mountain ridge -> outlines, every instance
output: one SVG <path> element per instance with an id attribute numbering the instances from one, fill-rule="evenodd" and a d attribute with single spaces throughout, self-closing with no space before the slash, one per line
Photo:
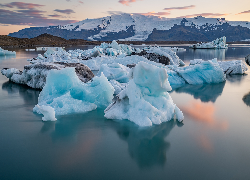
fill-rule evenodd
<path id="1" fill-rule="evenodd" d="M 35 27 L 24 29 L 14 33 L 10 33 L 9 36 L 23 38 L 32 38 L 45 33 L 61 37 L 67 39 L 83 39 L 91 41 L 110 41 L 114 40 L 133 41 L 156 41 L 160 40 L 169 41 L 209 41 L 223 36 L 227 37 L 229 41 L 239 41 L 247 39 L 250 39 L 250 22 L 244 21 L 228 21 L 223 18 L 207 18 L 200 16 L 192 18 L 174 18 L 170 19 L 166 18 L 161 18 L 154 16 L 147 16 L 136 14 L 122 14 L 118 15 L 113 15 L 101 18 L 93 19 L 87 19 L 71 24 L 46 27 Z M 162 40 L 158 38 L 162 36 Z"/>

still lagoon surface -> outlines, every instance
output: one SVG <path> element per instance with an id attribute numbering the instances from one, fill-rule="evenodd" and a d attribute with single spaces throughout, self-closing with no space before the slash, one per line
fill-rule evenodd
<path id="1" fill-rule="evenodd" d="M 0 74 L 0 179 L 48 179 L 100 179 L 104 180 L 141 179 L 187 179 L 198 180 L 224 179 L 228 180 L 235 179 L 250 179 L 250 69 L 246 75 L 240 75 L 228 76 L 226 82 L 218 84 L 196 85 L 188 85 L 176 88 L 170 93 L 173 100 L 183 112 L 185 118 L 183 124 L 172 121 L 146 128 L 141 128 L 127 120 L 119 121 L 107 120 L 104 116 L 104 109 L 99 109 L 83 114 L 75 114 L 60 116 L 56 122 L 42 122 L 42 115 L 35 114 L 31 111 L 37 103 L 40 91 L 12 83 L 4 76 Z M 177 52 L 178 56 L 188 64 L 189 60 L 196 59 L 208 60 L 214 58 L 221 60 L 243 60 L 246 55 L 250 54 L 250 46 L 235 45 L 226 50 L 193 50 L 186 48 L 187 52 Z M 38 52 L 26 51 L 22 49 L 14 49 L 17 53 L 16 57 L 0 57 L 0 69 L 14 67 L 22 70 L 24 65 L 28 64 L 27 59 L 37 57 Z M 80 49 L 93 48 L 90 46 L 81 46 Z"/>

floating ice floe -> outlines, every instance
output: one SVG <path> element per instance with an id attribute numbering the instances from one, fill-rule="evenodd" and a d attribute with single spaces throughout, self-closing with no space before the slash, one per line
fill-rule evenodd
<path id="1" fill-rule="evenodd" d="M 83 63 L 87 60 L 91 60 L 97 58 L 103 58 L 105 57 L 113 60 L 117 58 L 121 58 L 133 55 L 145 56 L 148 60 L 162 63 L 166 65 L 185 65 L 184 61 L 181 61 L 174 51 L 169 47 L 150 47 L 152 46 L 146 47 L 141 50 L 138 48 L 134 48 L 130 46 L 123 44 L 119 44 L 114 40 L 111 44 L 103 43 L 99 46 L 95 46 L 93 49 L 83 50 L 78 49 L 74 50 L 69 50 L 68 52 L 61 48 L 58 48 L 57 50 L 49 48 L 43 55 L 39 54 L 37 58 L 32 58 L 34 59 L 28 60 L 32 63 L 43 62 L 72 62 L 77 63 L 75 62 Z M 145 52 L 141 54 L 142 50 Z"/>
<path id="2" fill-rule="evenodd" d="M 218 63 L 220 67 L 226 75 L 227 74 L 244 74 L 248 69 L 244 62 L 241 60 L 235 60 L 231 61 L 218 61 Z M 194 60 L 190 60 L 190 65 L 201 64 L 199 63 L 205 62 L 201 59 L 196 59 Z M 217 61 L 217 58 L 216 58 L 211 61 Z"/>
<path id="3" fill-rule="evenodd" d="M 46 84 L 40 94 L 38 100 L 38 104 L 34 107 L 33 111 L 41 114 L 45 114 L 41 111 L 41 107 L 48 106 L 54 109 L 56 116 L 68 114 L 73 113 L 81 113 L 93 110 L 99 107 L 106 107 L 112 102 L 114 91 L 114 89 L 103 74 L 99 77 L 94 77 L 91 82 L 83 83 L 77 76 L 74 68 L 63 68 L 65 69 L 58 70 L 52 69 L 49 73 L 47 77 Z"/>
<path id="4" fill-rule="evenodd" d="M 168 75 L 166 69 L 157 67 L 143 62 L 139 62 L 133 70 L 133 79 L 130 80 L 126 89 L 120 92 L 116 101 L 108 106 L 105 111 L 105 117 L 109 119 L 127 119 L 141 126 L 151 126 L 154 124 L 160 124 L 163 122 L 173 119 L 176 114 L 177 121 L 181 121 L 185 118 L 182 113 L 178 107 L 174 104 L 172 99 L 167 91 L 171 91 L 171 87 L 168 81 Z"/>
<path id="5" fill-rule="evenodd" d="M 250 54 L 245 57 L 245 62 L 250 66 Z"/>
<path id="6" fill-rule="evenodd" d="M 62 69 L 66 67 L 74 67 L 78 77 L 81 81 L 86 82 L 92 79 L 94 76 L 93 72 L 86 66 L 82 64 L 76 63 L 67 63 L 60 62 L 56 63 L 38 63 L 24 66 L 24 71 L 20 71 L 20 70 L 13 68 L 7 69 L 9 68 L 5 68 L 1 70 L 1 73 L 7 77 L 11 81 L 20 84 L 25 84 L 33 88 L 41 89 L 45 86 L 46 82 L 46 78 L 48 74 L 52 69 L 56 69 L 58 70 Z"/>
<path id="7" fill-rule="evenodd" d="M 190 48 L 197 49 L 224 49 L 228 48 L 228 44 L 226 44 L 226 37 L 224 36 L 220 38 L 216 38 L 218 39 L 211 41 L 213 42 L 203 43 L 199 44 L 199 43 L 191 45 Z"/>
<path id="8" fill-rule="evenodd" d="M 5 50 L 0 47 L 0 56 L 12 55 L 16 55 L 16 52 L 15 51 L 11 51 Z"/>

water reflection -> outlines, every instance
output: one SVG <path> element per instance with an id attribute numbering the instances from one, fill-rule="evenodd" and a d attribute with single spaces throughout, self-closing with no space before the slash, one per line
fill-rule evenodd
<path id="1" fill-rule="evenodd" d="M 226 80 L 231 83 L 240 85 L 242 82 L 247 76 L 247 74 L 242 74 L 244 75 L 228 75 L 226 76 Z"/>
<path id="2" fill-rule="evenodd" d="M 16 55 L 10 55 L 6 56 L 0 56 L 0 61 L 3 60 L 16 58 Z"/>
<path id="3" fill-rule="evenodd" d="M 181 59 L 185 61 L 190 60 L 197 59 L 210 60 L 216 58 L 219 60 L 225 60 L 227 49 L 187 49 L 187 51 L 178 53 L 177 54 L 180 58 Z"/>
<path id="4" fill-rule="evenodd" d="M 63 116 L 55 123 L 49 123 L 45 122 L 40 132 L 43 133 L 49 133 L 54 143 L 58 143 L 68 141 L 75 142 L 76 146 L 81 146 L 81 150 L 89 146 L 85 143 L 88 141 L 91 145 L 93 149 L 97 144 L 101 136 L 100 132 L 105 129 L 111 129 L 115 131 L 121 140 L 125 141 L 128 145 L 128 152 L 131 158 L 134 159 L 140 168 L 149 168 L 153 166 L 162 166 L 166 163 L 167 157 L 166 153 L 170 147 L 170 143 L 165 140 L 175 126 L 181 127 L 184 124 L 177 122 L 174 120 L 155 126 L 147 128 L 141 128 L 129 121 L 125 120 L 117 122 L 110 120 L 105 119 L 103 109 L 98 109 L 85 114 L 75 114 Z M 107 148 L 108 147 L 113 145 L 106 144 Z M 95 137 L 92 142 L 91 137 Z M 80 147 L 73 147 L 79 149 Z M 91 135 L 86 134 L 89 132 Z"/>
<path id="5" fill-rule="evenodd" d="M 2 90 L 3 90 L 7 91 L 10 95 L 12 94 L 19 93 L 19 94 L 23 99 L 26 104 L 37 104 L 38 102 L 38 97 L 40 93 L 40 90 L 33 89 L 27 86 L 14 83 L 10 81 L 9 81 L 2 84 Z"/>
<path id="6" fill-rule="evenodd" d="M 178 93 L 186 93 L 192 95 L 195 99 L 199 99 L 203 102 L 208 102 L 210 101 L 214 103 L 216 100 L 222 93 L 225 86 L 225 82 L 221 82 L 223 83 L 211 84 L 191 85 L 187 85 L 179 87 L 173 87 L 173 91 L 177 92 Z"/>
<path id="7" fill-rule="evenodd" d="M 250 106 L 250 92 L 242 97 L 244 98 L 242 99 L 247 106 Z"/>
<path id="8" fill-rule="evenodd" d="M 149 168 L 153 166 L 164 166 L 166 162 L 167 158 L 167 152 L 170 147 L 170 143 L 165 140 L 175 126 L 181 127 L 183 124 L 178 122 L 172 119 L 171 121 L 155 126 L 143 129 L 138 128 L 133 125 L 126 125 L 124 126 L 120 124 L 116 123 L 113 127 L 117 133 L 120 138 L 128 143 L 128 149 L 130 157 L 135 160 L 140 168 Z"/>
<path id="9" fill-rule="evenodd" d="M 212 103 L 204 103 L 198 100 L 192 100 L 186 105 L 180 108 L 184 113 L 186 116 L 186 114 L 194 120 L 194 121 L 199 122 L 200 122 L 211 128 L 213 128 L 221 130 L 226 130 L 228 127 L 228 123 L 225 121 L 218 118 L 216 118 L 215 114 L 216 110 L 215 105 Z"/>

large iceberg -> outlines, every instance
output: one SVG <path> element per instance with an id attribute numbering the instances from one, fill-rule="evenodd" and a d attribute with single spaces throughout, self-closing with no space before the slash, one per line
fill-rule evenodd
<path id="1" fill-rule="evenodd" d="M 174 104 L 172 99 L 167 91 L 171 91 L 171 87 L 168 81 L 168 77 L 166 69 L 157 67 L 143 62 L 139 62 L 133 70 L 133 73 L 130 75 L 134 78 L 129 81 L 127 88 L 118 94 L 118 99 L 113 103 L 108 106 L 105 111 L 105 117 L 109 119 L 127 119 L 141 126 L 151 126 L 154 124 L 160 124 L 163 122 L 173 119 L 175 115 L 178 120 L 181 121 L 185 118 L 179 108 Z"/>
<path id="2" fill-rule="evenodd" d="M 191 45 L 190 48 L 197 49 L 224 49 L 228 48 L 228 44 L 226 44 L 226 37 L 224 36 L 220 38 L 216 38 L 218 39 L 211 41 L 213 42 L 203 43 L 199 43 Z"/>
<path id="3" fill-rule="evenodd" d="M 5 50 L 0 47 L 0 56 L 12 55 L 16 55 L 16 52 L 15 51 L 11 51 Z"/>
<path id="4" fill-rule="evenodd" d="M 235 60 L 231 61 L 218 61 L 218 63 L 220 67 L 223 71 L 224 73 L 229 75 L 230 73 L 230 75 L 235 74 L 244 74 L 248 69 L 244 62 L 241 60 Z M 190 65 L 200 64 L 201 63 L 205 61 L 200 59 L 196 59 L 194 60 L 190 60 Z M 215 59 L 211 60 L 213 61 L 217 61 L 216 57 Z"/>
<path id="5" fill-rule="evenodd" d="M 115 40 L 111 43 L 103 43 L 99 46 L 95 46 L 93 49 L 83 50 L 78 49 L 74 50 L 69 50 L 68 52 L 61 48 L 54 49 L 50 48 L 44 53 L 44 56 L 40 54 L 35 58 L 28 60 L 32 63 L 45 62 L 70 62 L 77 63 L 75 62 L 83 63 L 86 61 L 91 60 L 97 58 L 107 58 L 113 61 L 117 58 L 122 58 L 127 56 L 136 55 L 142 56 L 146 57 L 146 59 L 167 65 L 185 65 L 185 63 L 181 60 L 179 58 L 176 54 L 176 52 L 169 47 L 151 47 L 153 46 L 146 47 L 141 50 L 138 48 L 134 48 L 128 45 L 122 44 L 118 44 Z M 141 55 L 141 51 L 146 52 Z"/>
<path id="6" fill-rule="evenodd" d="M 81 113 L 93 110 L 99 107 L 107 107 L 112 101 L 113 97 L 114 89 L 108 81 L 104 75 L 94 77 L 91 82 L 83 83 L 77 76 L 74 68 L 63 68 L 65 69 L 58 70 L 52 69 L 49 73 L 47 77 L 46 84 L 40 94 L 38 100 L 38 104 L 34 107 L 33 111 L 42 114 L 41 107 L 45 107 L 49 106 L 53 108 L 56 116 L 61 115 L 72 113 Z M 44 113 L 47 114 L 47 112 Z"/>
<path id="7" fill-rule="evenodd" d="M 9 68 L 5 68 L 1 70 L 1 73 L 7 77 L 11 81 L 20 84 L 25 84 L 33 88 L 41 89 L 45 86 L 46 82 L 46 78 L 49 72 L 53 69 L 58 69 L 56 70 L 62 69 L 66 67 L 74 67 L 78 77 L 81 81 L 86 82 L 92 79 L 94 76 L 93 72 L 86 66 L 82 64 L 76 63 L 65 63 L 61 62 L 55 63 L 49 63 L 45 62 L 43 63 L 38 63 L 24 66 L 24 71 L 20 71 L 20 70 L 13 68 L 7 69 Z"/>

